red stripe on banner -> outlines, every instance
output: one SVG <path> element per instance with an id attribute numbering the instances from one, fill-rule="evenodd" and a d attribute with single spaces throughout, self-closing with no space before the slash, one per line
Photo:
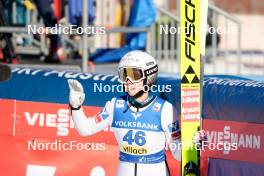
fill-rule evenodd
<path id="1" fill-rule="evenodd" d="M 13 135 L 14 132 L 15 134 L 15 125 L 16 111 L 15 106 L 16 104 L 14 100 L 2 99 L 0 99 L 1 114 L 0 115 L 0 135 Z"/>

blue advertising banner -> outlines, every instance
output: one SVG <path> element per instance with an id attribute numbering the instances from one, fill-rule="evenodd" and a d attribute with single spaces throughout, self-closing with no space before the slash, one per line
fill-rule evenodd
<path id="1" fill-rule="evenodd" d="M 105 102 L 113 97 L 123 95 L 122 86 L 118 81 L 118 75 L 107 75 L 86 73 L 69 71 L 61 71 L 26 68 L 13 68 L 12 73 L 12 79 L 7 82 L 0 83 L 0 98 L 21 100 L 26 101 L 45 102 L 67 104 L 69 91 L 67 79 L 76 79 L 82 83 L 86 94 L 84 105 L 91 106 L 96 106 L 100 107 L 104 106 Z M 233 76 L 214 75 L 212 76 L 205 76 L 203 86 L 203 109 L 202 114 L 203 118 L 225 120 L 250 122 L 255 123 L 264 123 L 264 82 L 255 80 L 252 78 Z M 180 81 L 178 75 L 161 75 L 158 77 L 157 85 L 153 87 L 153 93 L 167 100 L 176 106 L 177 109 L 180 110 Z"/>

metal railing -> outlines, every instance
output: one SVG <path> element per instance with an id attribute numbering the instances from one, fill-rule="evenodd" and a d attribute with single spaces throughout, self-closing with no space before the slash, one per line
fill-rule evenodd
<path id="1" fill-rule="evenodd" d="M 234 16 L 215 6 L 209 3 L 209 12 L 211 12 L 212 26 L 216 28 L 216 31 L 221 28 L 219 22 L 219 18 L 222 17 L 222 21 L 224 26 L 224 34 L 220 35 L 216 32 L 213 33 L 211 40 L 212 46 L 209 48 L 207 48 L 207 61 L 205 65 L 205 73 L 220 74 L 243 74 L 241 67 L 241 23 L 239 19 Z M 231 56 L 231 51 L 230 47 L 233 48 L 229 44 L 229 40 L 232 35 L 236 42 L 236 47 L 234 48 L 235 52 Z M 217 40 L 221 40 L 223 45 L 221 49 L 218 45 L 218 41 Z M 231 30 L 231 28 L 234 29 L 236 30 Z M 219 35 L 219 39 L 217 35 Z M 233 22 L 233 27 L 232 25 Z"/>
<path id="2" fill-rule="evenodd" d="M 39 39 L 34 39 L 33 35 L 29 35 L 28 32 L 27 27 L 7 26 L 0 26 L 0 32 L 3 33 L 11 33 L 12 35 L 12 43 L 14 47 L 16 50 L 16 54 L 38 55 L 40 55 L 40 59 L 44 60 L 44 56 L 48 54 L 48 47 L 45 39 L 45 35 L 39 35 Z M 32 10 L 25 8 L 25 25 L 29 24 L 33 25 L 42 24 L 40 23 L 42 22 L 37 20 L 38 13 L 36 9 Z M 12 5 L 12 16 L 11 23 L 13 24 L 17 24 L 17 18 L 16 20 L 17 14 L 17 8 L 15 0 Z M 20 40 L 19 39 L 25 42 L 24 43 L 20 44 L 16 41 Z"/>
<path id="3" fill-rule="evenodd" d="M 94 43 L 98 42 L 106 43 L 106 46 L 111 47 L 111 36 L 116 33 L 147 32 L 147 43 L 146 50 L 154 56 L 157 59 L 161 72 L 179 72 L 180 64 L 180 40 L 179 33 L 178 31 L 180 22 L 179 13 L 179 8 L 175 14 L 165 9 L 157 7 L 157 18 L 155 23 L 149 28 L 135 28 L 123 27 L 121 26 L 106 30 L 106 35 L 102 36 L 102 40 L 95 39 L 97 36 L 88 37 L 82 36 L 82 42 L 77 43 L 73 41 L 67 36 L 63 36 L 64 42 L 68 43 L 83 54 L 83 58 L 89 58 L 87 51 L 88 50 L 99 48 Z M 209 36 L 211 44 L 207 46 L 204 68 L 205 68 L 205 74 L 253 74 L 252 65 L 248 64 L 248 60 L 244 60 L 247 58 L 242 58 L 241 45 L 241 22 L 234 16 L 211 4 L 209 4 L 209 14 L 211 21 L 211 26 L 215 28 L 221 28 L 227 31 L 232 28 L 234 29 L 232 35 L 219 35 L 215 33 Z M 12 33 L 15 39 L 18 35 L 23 35 L 28 38 L 30 45 L 24 46 L 16 46 L 16 42 L 13 39 L 17 54 L 39 54 L 43 56 L 48 55 L 48 46 L 44 35 L 40 35 L 40 39 L 36 40 L 31 35 L 26 35 L 27 31 L 27 28 L 11 27 L 0 27 L 0 32 Z M 97 3 L 96 10 L 101 16 L 101 18 L 96 18 L 100 21 L 94 25 L 103 25 L 108 24 L 110 18 L 109 16 L 114 7 L 113 2 L 109 0 L 96 0 Z M 41 24 L 41 21 L 36 20 L 37 12 L 35 11 L 27 11 L 27 24 Z M 89 42 L 88 49 L 83 50 L 83 46 Z M 263 67 L 262 70 L 255 73 L 254 74 L 263 74 Z M 66 25 L 68 25 L 68 15 L 66 12 Z M 83 65 L 87 63 L 87 59 L 83 59 Z M 262 66 L 264 62 L 264 58 L 260 59 L 263 60 Z M 65 6 L 66 11 L 67 13 L 67 6 Z M 244 68 L 246 64 L 248 68 Z M 83 70 L 87 70 L 87 68 L 83 68 Z M 179 1 L 177 7 L 179 7 Z"/>
<path id="4" fill-rule="evenodd" d="M 162 8 L 158 7 L 157 9 L 158 13 L 156 23 L 152 26 L 150 31 L 148 35 L 148 40 L 147 51 L 151 53 L 155 57 L 156 57 L 160 66 L 160 70 L 163 72 L 179 72 L 180 64 L 180 48 L 179 50 L 180 42 L 180 38 L 178 30 L 179 30 L 180 19 L 177 15 L 170 12 Z M 234 38 L 237 40 L 237 45 L 235 49 L 236 52 L 232 54 L 232 59 L 235 58 L 234 67 L 232 64 L 232 69 L 229 69 L 230 61 L 231 54 L 228 44 L 228 36 L 224 34 L 219 36 L 216 32 L 211 36 L 211 46 L 206 48 L 205 67 L 205 73 L 208 74 L 242 74 L 241 69 L 241 24 L 239 20 L 235 17 L 226 12 L 211 4 L 209 6 L 209 11 L 211 11 L 212 15 L 211 19 L 213 23 L 212 25 L 215 30 L 218 29 L 218 17 L 220 16 L 225 19 L 225 23 L 223 29 L 228 30 L 231 21 L 236 27 L 235 35 L 238 35 Z M 224 42 L 224 48 L 220 50 L 218 44 L 220 37 Z M 220 58 L 221 55 L 224 59 Z M 220 67 L 218 66 L 220 61 Z M 167 31 L 170 29 L 172 31 Z"/>
<path id="5" fill-rule="evenodd" d="M 158 7 L 157 10 L 157 18 L 156 22 L 152 26 L 148 34 L 147 49 L 148 52 L 156 58 L 159 65 L 160 70 L 164 72 L 178 72 L 179 70 L 179 60 L 180 56 L 179 39 L 179 34 L 178 32 L 180 21 L 179 17 L 162 8 Z"/>

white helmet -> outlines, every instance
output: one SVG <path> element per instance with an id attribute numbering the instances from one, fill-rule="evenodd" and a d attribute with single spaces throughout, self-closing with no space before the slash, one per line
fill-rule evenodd
<path id="1" fill-rule="evenodd" d="M 137 50 L 129 52 L 128 53 L 124 55 L 120 61 L 118 69 L 119 71 L 119 78 L 122 83 L 125 83 L 127 78 L 134 82 L 144 80 L 144 85 L 148 85 L 150 88 L 156 81 L 157 77 L 158 67 L 155 59 L 149 54 L 145 52 Z"/>

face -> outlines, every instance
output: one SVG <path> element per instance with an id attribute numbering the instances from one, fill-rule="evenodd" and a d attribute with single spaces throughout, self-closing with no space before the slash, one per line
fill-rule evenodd
<path id="1" fill-rule="evenodd" d="M 145 89 L 142 88 L 144 88 L 143 84 L 143 80 L 139 81 L 141 82 L 134 83 L 128 79 L 127 80 L 125 84 L 124 83 L 125 89 L 125 91 L 131 96 L 137 95 L 136 94 L 140 91 Z"/>

